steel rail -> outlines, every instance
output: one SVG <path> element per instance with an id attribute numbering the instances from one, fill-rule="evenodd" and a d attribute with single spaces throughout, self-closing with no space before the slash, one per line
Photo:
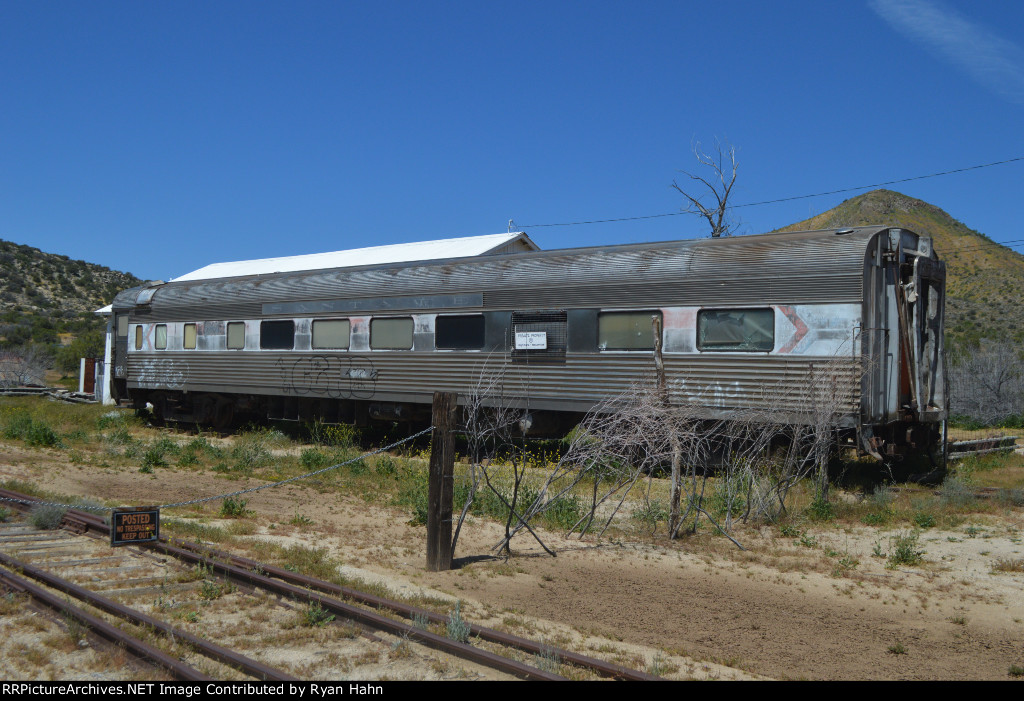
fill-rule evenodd
<path id="1" fill-rule="evenodd" d="M 236 555 L 179 539 L 166 539 L 167 543 L 203 556 L 231 563 L 250 572 L 258 570 L 274 578 L 303 587 L 339 596 L 374 608 L 390 610 L 410 619 L 420 615 L 435 623 L 446 623 L 447 617 L 432 611 L 377 596 Z M 643 681 L 658 681 L 660 677 L 620 665 L 566 650 L 549 646 L 530 639 L 493 629 L 470 624 L 470 634 L 486 641 L 536 654 L 554 654 L 562 661 L 593 671 L 599 675 L 620 680 Z M 100 519 L 90 514 L 68 512 L 71 517 L 84 517 L 100 530 L 107 528 Z"/>
<path id="2" fill-rule="evenodd" d="M 379 609 L 388 609 L 411 619 L 419 615 L 435 623 L 446 623 L 447 617 L 429 610 L 387 599 L 327 581 L 318 579 L 259 562 L 240 556 L 177 539 L 172 539 L 173 545 L 222 560 L 250 570 L 258 568 L 270 576 L 302 586 L 343 597 Z M 542 644 L 530 639 L 476 625 L 470 625 L 471 634 L 487 641 L 537 654 L 554 653 L 561 660 L 593 671 L 603 676 L 622 680 L 645 681 L 658 681 L 660 677 L 595 658 Z"/>
<path id="3" fill-rule="evenodd" d="M 311 591 L 308 587 L 299 586 L 221 561 L 216 560 L 166 542 L 147 543 L 148 549 L 155 550 L 181 559 L 203 564 L 227 576 L 284 596 L 317 604 L 334 613 L 372 628 L 415 640 L 429 647 L 529 680 L 555 681 L 566 680 L 562 676 L 547 672 L 523 663 L 448 638 L 346 603 L 340 600 Z"/>
<path id="4" fill-rule="evenodd" d="M 60 613 L 71 617 L 113 643 L 127 649 L 140 658 L 147 659 L 170 672 L 177 679 L 183 681 L 214 681 L 214 679 L 160 650 L 134 637 L 99 618 L 63 600 L 39 586 L 12 573 L 0 570 L 0 581 L 17 590 L 28 594 L 38 601 Z M 19 563 L 17 567 L 25 567 Z"/>
<path id="5" fill-rule="evenodd" d="M 427 646 L 489 667 L 523 679 L 549 681 L 566 680 L 563 677 L 464 643 L 458 642 L 448 638 L 314 592 L 307 588 L 280 581 L 228 563 L 210 558 L 171 544 L 163 541 L 138 545 L 196 564 L 202 564 L 223 575 L 280 595 L 317 604 L 338 615 L 372 628 L 415 640 Z M 65 521 L 101 532 L 109 532 L 109 528 L 100 517 L 70 509 L 65 515 Z M 0 489 L 0 495 L 29 500 L 34 498 Z"/>
<path id="6" fill-rule="evenodd" d="M 21 562 L 0 552 L 0 563 L 9 568 L 19 570 L 24 574 L 45 584 L 85 602 L 101 610 L 136 624 L 152 627 L 173 638 L 181 640 L 197 649 L 207 656 L 218 661 L 239 669 L 261 680 L 268 681 L 300 681 L 296 677 L 198 637 L 190 633 L 123 605 L 43 570 Z"/>
<path id="7" fill-rule="evenodd" d="M 176 557 L 211 566 L 226 575 L 287 596 L 295 596 L 327 606 L 327 602 L 333 602 L 341 606 L 335 612 L 345 617 L 354 618 L 367 625 L 410 637 L 435 636 L 436 641 L 421 640 L 426 644 L 444 649 L 450 644 L 458 646 L 452 653 L 493 667 L 492 662 L 474 656 L 486 652 L 390 619 L 348 605 L 343 602 L 310 595 L 310 589 L 336 595 L 376 608 L 390 610 L 407 618 L 422 616 L 435 623 L 444 623 L 447 619 L 444 615 L 356 590 L 190 542 L 160 537 L 161 542 L 147 544 L 150 549 L 156 549 Z M 589 669 L 602 676 L 621 680 L 656 681 L 662 678 L 638 670 L 566 650 L 551 647 L 526 638 L 472 624 L 469 632 L 483 640 L 537 654 L 555 654 L 561 661 Z M 109 533 L 109 528 L 99 516 L 72 509 L 65 514 L 65 521 L 73 528 L 82 532 L 90 528 L 102 533 Z M 491 653 L 487 653 L 496 664 L 514 663 L 515 668 L 502 670 L 523 678 L 563 679 L 556 675 L 537 677 L 536 673 L 549 674 Z M 0 488 L 0 495 L 26 499 L 33 498 Z M 363 615 L 370 616 L 371 620 L 360 620 Z"/>

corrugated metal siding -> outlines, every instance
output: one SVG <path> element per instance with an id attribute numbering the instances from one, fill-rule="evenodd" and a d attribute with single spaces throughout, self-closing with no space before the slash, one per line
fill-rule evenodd
<path id="1" fill-rule="evenodd" d="M 790 303 L 842 303 L 862 301 L 862 277 L 858 274 L 837 275 L 809 275 L 799 278 L 771 278 L 742 276 L 729 280 L 674 280 L 624 284 L 611 283 L 566 288 L 561 286 L 484 292 L 484 307 L 505 309 L 541 307 L 554 303 L 564 307 L 684 306 Z"/>
<path id="2" fill-rule="evenodd" d="M 852 301 L 861 299 L 865 246 L 872 235 L 881 229 L 864 229 L 842 236 L 827 232 L 756 236 L 492 256 L 406 266 L 390 265 L 370 268 L 285 274 L 215 281 L 170 283 L 158 289 L 151 306 L 154 319 L 192 318 L 208 305 L 217 305 L 224 318 L 241 317 L 243 305 L 273 302 L 463 291 L 484 291 L 487 295 L 486 307 L 509 308 L 590 305 L 675 303 L 679 304 L 822 301 Z M 545 286 L 559 294 L 559 300 L 546 299 Z M 117 305 L 128 299 L 119 294 Z"/>
<path id="3" fill-rule="evenodd" d="M 654 380 L 653 355 L 645 353 L 568 354 L 564 365 L 529 365 L 508 363 L 504 356 L 490 357 L 475 353 L 377 353 L 364 355 L 261 352 L 257 353 L 137 352 L 129 355 L 129 386 L 309 397 L 430 403 L 433 391 L 453 391 L 464 395 L 476 385 L 482 374 L 502 373 L 508 396 L 530 397 L 530 405 L 539 409 L 584 410 L 641 382 Z M 861 378 L 856 363 L 821 357 L 790 357 L 711 354 L 699 356 L 665 356 L 665 364 L 673 403 L 699 403 L 716 409 L 751 408 L 792 413 L 801 410 L 811 367 L 827 368 L 846 414 L 857 415 Z M 821 397 L 822 406 L 833 400 Z"/>

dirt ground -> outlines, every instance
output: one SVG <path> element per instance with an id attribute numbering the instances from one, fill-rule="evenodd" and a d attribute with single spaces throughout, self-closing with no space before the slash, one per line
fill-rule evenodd
<path id="1" fill-rule="evenodd" d="M 722 537 L 697 536 L 672 543 L 641 538 L 606 540 L 567 538 L 555 533 L 542 533 L 558 557 L 547 556 L 527 534 L 515 538 L 512 559 L 496 558 L 491 550 L 502 532 L 499 524 L 472 518 L 463 529 L 452 572 L 425 572 L 425 528 L 408 524 L 409 514 L 368 504 L 361 499 L 323 495 L 298 483 L 247 495 L 258 529 L 245 537 L 327 548 L 343 562 L 342 572 L 369 582 L 381 582 L 400 595 L 425 594 L 460 601 L 469 621 L 496 626 L 679 679 L 1010 679 L 1009 669 L 1024 666 L 1024 573 L 994 570 L 997 561 L 1022 559 L 1024 514 L 1019 508 L 1002 517 L 980 517 L 954 530 L 927 529 L 921 535 L 924 563 L 892 569 L 876 554 L 897 532 L 865 527 L 806 529 L 800 538 L 781 535 L 779 528 L 738 528 L 734 535 L 746 549 L 741 551 Z M 138 504 L 170 502 L 233 491 L 259 482 L 230 481 L 216 474 L 165 468 L 152 475 L 69 463 L 65 453 L 0 443 L 0 479 L 23 479 L 54 491 Z M 305 529 L 287 524 L 297 513 L 313 522 Z M 200 517 L 194 509 L 178 509 L 163 517 Z M 835 566 L 840 553 L 857 564 L 848 570 Z M 203 518 L 211 524 L 215 510 L 210 507 Z"/>

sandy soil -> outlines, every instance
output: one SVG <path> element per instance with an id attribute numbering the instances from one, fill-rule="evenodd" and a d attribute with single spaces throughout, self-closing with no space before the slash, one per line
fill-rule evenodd
<path id="1" fill-rule="evenodd" d="M 295 484 L 250 494 L 248 507 L 256 511 L 257 532 L 248 537 L 328 548 L 342 560 L 345 574 L 385 584 L 398 594 L 424 594 L 462 601 L 466 617 L 639 668 L 653 667 L 670 678 L 889 679 L 1008 679 L 1010 665 L 1024 666 L 1024 573 L 994 571 L 995 562 L 1022 558 L 1024 515 L 1019 508 L 1007 518 L 972 521 L 969 528 L 923 531 L 920 543 L 926 558 L 920 566 L 887 569 L 885 560 L 871 554 L 896 533 L 868 528 L 808 530 L 803 543 L 772 528 L 740 528 L 735 535 L 747 550 L 741 551 L 724 539 L 701 536 L 674 543 L 567 539 L 558 534 L 542 534 L 559 556 L 547 556 L 528 535 L 517 537 L 510 561 L 492 556 L 501 531 L 497 524 L 472 519 L 465 527 L 456 553 L 456 569 L 436 574 L 424 571 L 425 529 L 407 524 L 407 514 L 366 504 L 360 499 L 328 496 Z M 162 469 L 151 475 L 67 463 L 65 453 L 30 450 L 0 443 L 0 479 L 22 478 L 56 491 L 136 504 L 163 503 L 228 492 L 259 482 L 230 481 L 211 473 Z M 313 525 L 302 529 L 286 524 L 297 513 L 311 519 Z M 835 565 L 841 555 L 858 563 L 845 571 Z M 185 508 L 172 515 L 197 515 Z"/>

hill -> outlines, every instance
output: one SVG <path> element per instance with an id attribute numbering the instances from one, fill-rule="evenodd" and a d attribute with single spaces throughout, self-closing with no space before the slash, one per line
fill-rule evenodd
<path id="1" fill-rule="evenodd" d="M 971 229 L 934 205 L 884 188 L 852 198 L 823 213 L 779 230 L 792 231 L 889 224 L 909 229 L 919 234 L 932 237 L 935 250 L 947 266 L 947 296 L 946 317 L 947 339 L 956 345 L 965 344 L 974 345 L 982 338 L 1024 340 L 1024 256 Z"/>
<path id="2" fill-rule="evenodd" d="M 0 240 L 0 347 L 21 346 L 32 342 L 53 347 L 68 343 L 74 338 L 88 336 L 94 345 L 105 327 L 105 320 L 95 314 L 95 310 L 109 303 L 120 290 L 141 284 L 141 280 L 131 274 L 111 270 L 107 267 L 69 258 L 63 255 L 47 253 L 33 247 Z"/>

